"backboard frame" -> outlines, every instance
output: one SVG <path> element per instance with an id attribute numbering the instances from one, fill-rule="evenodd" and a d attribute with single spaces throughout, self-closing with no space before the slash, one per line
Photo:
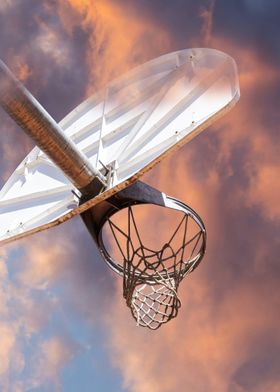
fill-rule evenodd
<path id="1" fill-rule="evenodd" d="M 135 182 L 143 175 L 150 170 L 163 159 L 170 154 L 176 151 L 184 145 L 189 142 L 217 120 L 227 113 L 236 103 L 239 98 L 239 93 L 238 78 L 236 81 L 237 89 L 231 101 L 214 114 L 209 118 L 198 125 L 194 129 L 179 140 L 172 146 L 153 159 L 136 173 L 129 178 L 119 183 L 110 189 L 107 189 L 98 195 L 79 204 L 77 199 L 77 207 L 56 219 L 47 223 L 23 232 L 18 232 L 15 234 L 11 234 L 11 236 L 0 241 L 0 245 L 6 244 L 42 231 L 60 224 L 75 216 L 80 214 L 99 203 L 107 199 Z M 72 113 L 76 113 L 84 108 L 92 98 L 90 97 L 75 109 L 59 123 L 62 128 L 71 117 Z M 224 53 L 213 50 L 213 52 L 221 53 L 226 56 Z M 139 65 L 136 70 L 142 68 Z M 235 72 L 235 76 L 237 79 L 237 72 Z M 79 199 L 79 195 L 77 191 L 77 196 Z M 174 52 L 174 54 L 181 52 Z M 195 51 L 197 49 L 191 49 Z M 229 59 L 232 59 L 228 56 Z"/>

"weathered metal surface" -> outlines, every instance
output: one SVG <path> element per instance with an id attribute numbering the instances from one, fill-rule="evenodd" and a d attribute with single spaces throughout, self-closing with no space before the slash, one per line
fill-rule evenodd
<path id="1" fill-rule="evenodd" d="M 94 168 L 83 153 L 79 151 L 72 140 L 66 136 L 62 129 L 56 122 L 24 86 L 17 80 L 14 77 L 4 63 L 0 60 L 0 104 L 4 109 L 16 122 L 34 141 L 39 148 L 61 169 L 74 185 L 84 193 L 90 192 L 93 182 L 100 184 L 100 188 L 105 185 L 105 179 L 101 173 Z"/>

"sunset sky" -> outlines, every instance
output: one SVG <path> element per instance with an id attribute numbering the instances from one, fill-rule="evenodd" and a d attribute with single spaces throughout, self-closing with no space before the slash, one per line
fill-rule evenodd
<path id="1" fill-rule="evenodd" d="M 53 229 L 0 248 L 0 390 L 4 392 L 42 391 L 93 392 L 280 392 L 280 262 L 279 258 L 280 178 L 279 174 L 280 154 L 279 132 L 280 114 L 280 0 L 0 0 L 0 57 L 56 120 L 60 120 L 78 104 L 108 82 L 135 66 L 168 52 L 193 47 L 208 47 L 224 51 L 235 59 L 239 70 L 241 99 L 231 112 L 143 177 L 144 181 L 170 195 L 179 198 L 195 209 L 204 220 L 208 233 L 207 253 L 199 268 L 182 283 L 179 290 L 182 306 L 178 317 L 154 332 L 137 327 L 122 297 L 122 280 L 105 266 L 79 216 Z M 0 188 L 33 146 L 32 142 L 1 109 L 0 114 L 1 133 L 0 138 Z"/>

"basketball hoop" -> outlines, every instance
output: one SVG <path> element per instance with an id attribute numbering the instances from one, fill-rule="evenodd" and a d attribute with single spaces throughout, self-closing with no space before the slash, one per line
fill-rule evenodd
<path id="1" fill-rule="evenodd" d="M 98 204 L 99 211 L 91 208 L 93 221 L 100 223 L 95 229 L 95 237 L 100 251 L 108 265 L 116 272 L 123 276 L 123 295 L 129 308 L 138 325 L 153 329 L 157 329 L 163 324 L 176 317 L 181 304 L 178 294 L 179 285 L 183 278 L 194 270 L 200 262 L 205 252 L 206 238 L 206 232 L 203 222 L 195 212 L 185 204 L 178 200 L 165 195 L 144 183 L 139 182 L 118 193 L 116 197 L 110 199 L 107 207 Z M 180 212 L 180 219 L 174 231 L 159 249 L 152 249 L 144 244 L 134 211 L 137 205 L 149 203 Z M 118 221 L 117 214 L 121 210 L 126 214 L 126 231 L 115 221 Z M 114 257 L 117 252 L 119 256 L 118 260 Z"/>

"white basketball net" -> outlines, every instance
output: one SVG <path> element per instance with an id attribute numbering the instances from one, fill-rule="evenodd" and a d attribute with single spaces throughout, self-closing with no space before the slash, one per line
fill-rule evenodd
<path id="1" fill-rule="evenodd" d="M 156 251 L 149 249 L 142 243 L 133 212 L 132 207 L 128 207 L 128 232 L 126 233 L 120 228 L 111 219 L 107 219 L 116 244 L 123 258 L 123 294 L 127 304 L 131 311 L 138 325 L 150 328 L 154 330 L 159 328 L 163 324 L 177 316 L 181 303 L 177 293 L 179 284 L 183 278 L 193 270 L 200 261 L 203 243 L 203 233 L 201 228 L 197 225 L 197 231 L 191 234 L 191 238 L 188 238 L 188 221 L 193 218 L 187 214 L 184 215 L 178 226 L 170 239 L 160 250 Z M 177 235 L 182 235 L 181 242 L 181 246 L 175 250 L 173 248 L 175 245 L 175 239 Z M 120 235 L 126 240 L 121 243 L 119 239 Z M 132 238 L 132 229 L 136 234 Z"/>

